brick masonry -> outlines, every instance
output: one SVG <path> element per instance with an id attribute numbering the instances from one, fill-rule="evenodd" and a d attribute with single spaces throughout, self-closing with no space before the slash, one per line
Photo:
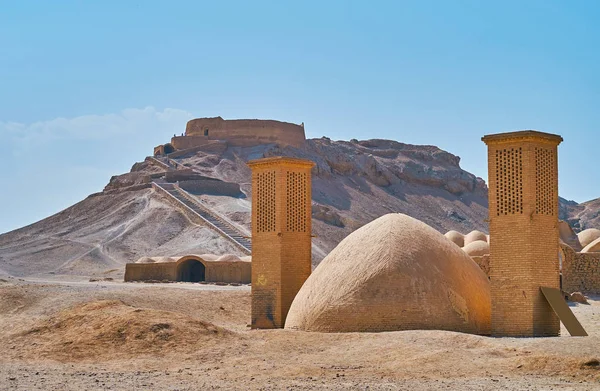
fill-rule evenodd
<path id="1" fill-rule="evenodd" d="M 562 290 L 568 293 L 579 292 L 590 294 L 600 294 L 600 253 L 578 253 L 567 245 L 561 245 L 562 263 Z"/>
<path id="2" fill-rule="evenodd" d="M 185 262 L 196 261 L 202 263 L 205 268 L 205 276 L 204 281 L 209 282 L 239 283 L 246 284 L 251 282 L 251 262 L 247 261 L 222 261 L 208 260 L 196 255 L 188 255 L 190 256 L 175 257 L 172 262 L 148 263 L 127 263 L 124 280 L 127 282 L 132 281 L 147 281 L 151 280 L 164 281 L 182 281 L 182 270 L 185 266 Z"/>
<path id="3" fill-rule="evenodd" d="M 251 324 L 252 328 L 283 328 L 291 303 L 311 272 L 311 170 L 314 165 L 311 161 L 284 157 L 273 157 L 247 162 L 252 170 L 252 314 Z"/>
<path id="4" fill-rule="evenodd" d="M 546 336 L 558 336 L 560 331 L 559 320 L 541 293 L 540 286 L 559 288 L 558 233 L 558 189 L 557 146 L 563 139 L 559 136 L 533 131 L 523 131 L 485 136 L 482 140 L 488 145 L 489 193 L 490 247 L 490 273 L 492 308 L 492 335 L 517 337 Z"/>

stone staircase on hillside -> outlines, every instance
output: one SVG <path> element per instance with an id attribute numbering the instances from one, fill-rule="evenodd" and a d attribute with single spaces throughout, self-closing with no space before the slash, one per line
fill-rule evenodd
<path id="1" fill-rule="evenodd" d="M 152 186 L 169 195 L 184 207 L 191 211 L 203 220 L 212 228 L 218 232 L 227 239 L 235 244 L 245 253 L 250 255 L 252 246 L 250 239 L 246 237 L 241 231 L 207 208 L 201 205 L 198 201 L 194 201 L 191 196 L 184 190 L 173 184 L 165 183 L 160 183 L 155 181 Z"/>
<path id="2" fill-rule="evenodd" d="M 150 162 L 150 163 L 158 166 L 166 170 L 171 170 L 176 169 L 169 164 L 165 162 L 160 159 L 151 156 L 147 156 L 149 157 L 146 157 L 146 161 Z"/>
<path id="3" fill-rule="evenodd" d="M 184 165 L 166 156 L 158 158 L 153 156 L 149 156 L 145 159 L 152 164 L 158 165 L 160 167 L 166 170 L 171 171 L 181 169 L 187 169 Z"/>

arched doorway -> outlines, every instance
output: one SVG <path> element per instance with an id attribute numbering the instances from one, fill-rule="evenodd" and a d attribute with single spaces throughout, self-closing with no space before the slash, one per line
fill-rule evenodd
<path id="1" fill-rule="evenodd" d="M 189 259 L 182 262 L 178 265 L 177 273 L 178 277 L 178 281 L 189 282 L 196 282 L 205 281 L 205 265 L 201 262 L 197 260 L 193 259 Z"/>
<path id="2" fill-rule="evenodd" d="M 175 152 L 175 149 L 173 145 L 169 143 L 164 145 L 164 152 L 165 154 L 169 154 Z"/>

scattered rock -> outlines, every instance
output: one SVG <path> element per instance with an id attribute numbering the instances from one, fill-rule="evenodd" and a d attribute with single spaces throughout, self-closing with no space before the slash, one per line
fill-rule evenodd
<path id="1" fill-rule="evenodd" d="M 162 330 L 166 330 L 171 328 L 171 325 L 167 323 L 156 323 L 158 324 L 154 324 L 150 327 L 150 331 L 154 332 L 158 332 Z"/>
<path id="2" fill-rule="evenodd" d="M 571 301 L 583 304 L 589 304 L 587 300 L 587 297 L 585 296 L 580 292 L 572 292 L 570 296 L 570 301 Z"/>
<path id="3" fill-rule="evenodd" d="M 344 223 L 340 215 L 336 212 L 328 207 L 320 205 L 312 205 L 312 215 L 314 219 L 320 220 L 328 224 L 339 227 L 344 227 Z"/>
<path id="4" fill-rule="evenodd" d="M 447 212 L 447 216 L 452 219 L 458 222 L 462 222 L 466 220 L 466 218 L 461 215 L 457 212 L 453 210 Z"/>

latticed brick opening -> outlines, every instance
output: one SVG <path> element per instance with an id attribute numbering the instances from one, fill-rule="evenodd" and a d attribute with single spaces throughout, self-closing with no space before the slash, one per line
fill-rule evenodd
<path id="1" fill-rule="evenodd" d="M 257 232 L 274 232 L 276 228 L 276 201 L 275 197 L 276 179 L 275 171 L 266 171 L 257 174 L 257 201 L 256 216 Z"/>
<path id="2" fill-rule="evenodd" d="M 549 215 L 555 215 L 556 206 L 554 203 L 556 196 L 555 192 L 556 186 L 556 180 L 555 173 L 557 169 L 555 156 L 552 150 L 543 148 L 535 148 L 536 174 L 536 214 Z"/>
<path id="3" fill-rule="evenodd" d="M 286 181 L 286 207 L 287 209 L 286 230 L 290 232 L 307 232 L 307 173 L 293 172 L 288 171 Z"/>
<path id="4" fill-rule="evenodd" d="M 522 148 L 500 149 L 496 150 L 495 155 L 496 195 L 496 216 L 514 214 L 523 214 L 523 187 Z"/>

